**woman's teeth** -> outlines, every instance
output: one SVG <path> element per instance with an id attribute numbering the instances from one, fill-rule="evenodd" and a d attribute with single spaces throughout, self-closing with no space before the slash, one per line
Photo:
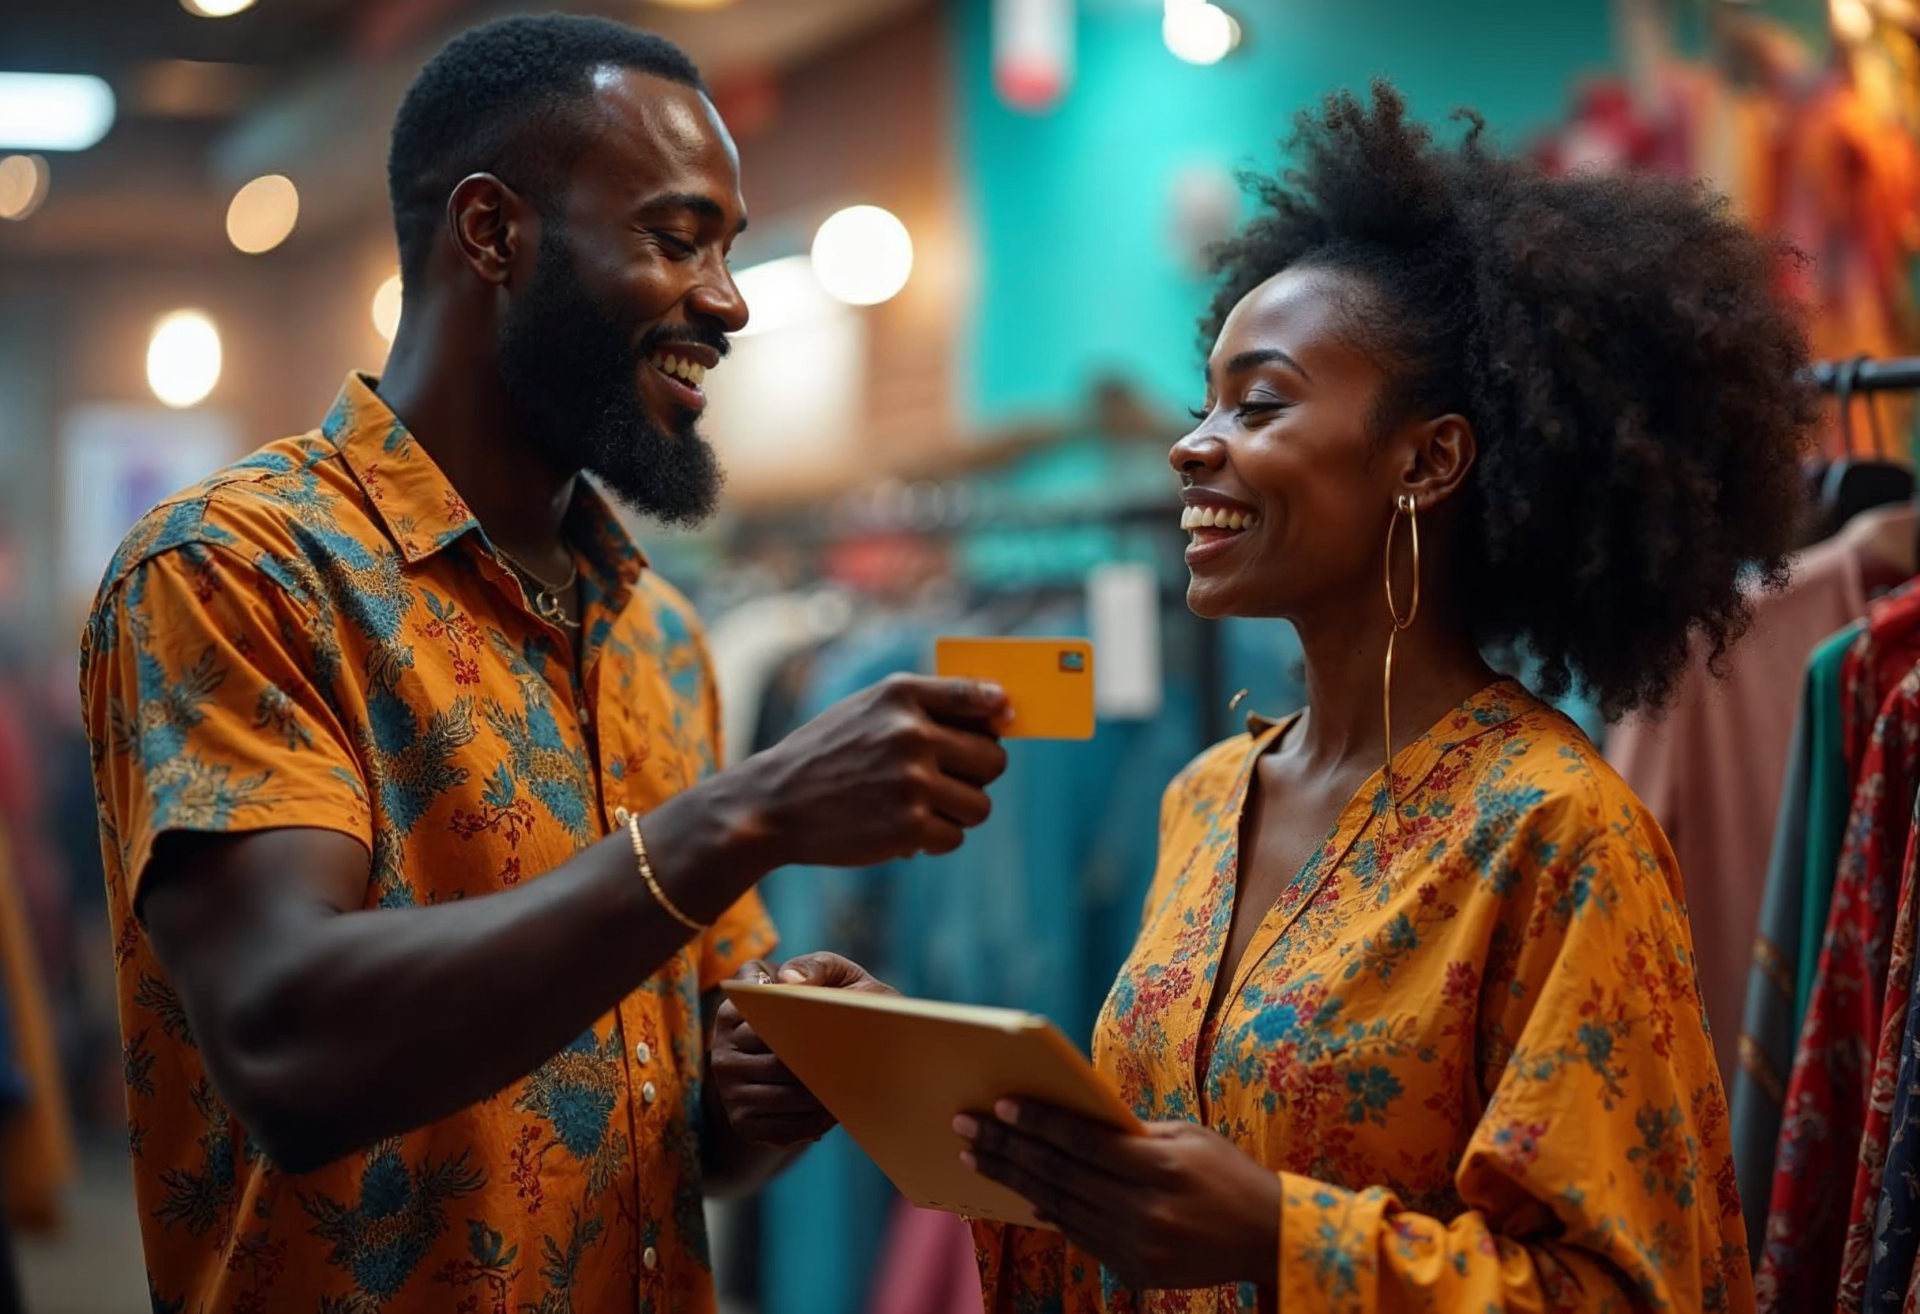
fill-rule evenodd
<path id="1" fill-rule="evenodd" d="M 1236 531 L 1245 530 L 1255 522 L 1256 517 L 1252 513 L 1234 511 L 1223 507 L 1211 506 L 1189 506 L 1184 509 L 1181 520 L 1181 528 L 1188 531 L 1205 528 L 1215 528 Z"/>
<path id="2" fill-rule="evenodd" d="M 706 372 L 706 367 L 696 362 L 668 353 L 656 353 L 649 358 L 651 363 L 665 374 L 681 379 L 697 389 L 702 386 Z"/>

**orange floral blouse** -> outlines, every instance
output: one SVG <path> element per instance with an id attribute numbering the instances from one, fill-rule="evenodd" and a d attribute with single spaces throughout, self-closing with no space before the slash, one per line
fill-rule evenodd
<path id="1" fill-rule="evenodd" d="M 1376 772 L 1262 922 L 1212 1024 L 1202 1025 L 1233 914 L 1240 819 L 1255 761 L 1286 729 L 1265 723 L 1203 755 L 1170 786 L 1163 805 L 1159 864 L 1138 940 L 1097 1025 L 1094 1060 L 1143 1119 L 1200 1121 L 1281 1176 L 1283 1201 L 1275 1288 L 1162 1293 L 1131 1292 L 1056 1234 L 980 1225 L 979 1255 L 989 1312 L 1228 1311 L 1277 1307 L 1287 1314 L 1359 1314 L 1363 1311 L 1623 1310 L 1750 1311 L 1755 1304 L 1729 1144 L 1727 1108 L 1697 991 L 1691 941 L 1675 860 L 1656 824 L 1574 725 L 1509 681 L 1484 690 L 1394 759 L 1399 816 L 1392 819 Z"/>

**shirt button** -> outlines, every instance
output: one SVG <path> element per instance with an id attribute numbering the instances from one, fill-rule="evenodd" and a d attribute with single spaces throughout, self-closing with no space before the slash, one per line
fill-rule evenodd
<path id="1" fill-rule="evenodd" d="M 584 703 L 576 706 L 576 712 L 578 720 L 585 725 L 589 720 L 589 710 Z"/>
<path id="2" fill-rule="evenodd" d="M 644 1084 L 641 1091 L 643 1103 L 650 1106 L 656 1101 L 658 1092 L 654 1084 L 649 1081 Z"/>
<path id="3" fill-rule="evenodd" d="M 636 1047 L 635 1052 L 636 1061 L 642 1065 L 649 1064 L 651 1057 L 650 1045 L 641 1041 Z"/>
<path id="4" fill-rule="evenodd" d="M 659 1260 L 657 1249 L 650 1246 L 645 1249 L 643 1256 L 643 1265 L 647 1271 L 653 1271 L 658 1268 Z"/>
<path id="5" fill-rule="evenodd" d="M 623 827 L 627 826 L 630 816 L 629 811 L 623 806 L 616 806 L 613 811 L 613 815 L 616 825 Z"/>

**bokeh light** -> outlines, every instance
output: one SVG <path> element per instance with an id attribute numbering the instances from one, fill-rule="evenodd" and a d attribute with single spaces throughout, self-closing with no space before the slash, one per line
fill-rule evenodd
<path id="1" fill-rule="evenodd" d="M 402 284 L 400 275 L 396 273 L 384 280 L 375 291 L 371 304 L 371 319 L 376 331 L 390 344 L 396 336 L 402 309 Z"/>
<path id="2" fill-rule="evenodd" d="M 49 168 L 44 158 L 36 155 L 11 155 L 0 160 L 0 219 L 18 221 L 27 219 L 40 208 L 47 195 L 50 178 Z"/>
<path id="3" fill-rule="evenodd" d="M 883 303 L 899 293 L 909 278 L 913 262 L 913 242 L 904 224 L 890 212 L 877 206 L 861 205 L 844 209 L 829 217 L 817 231 L 810 253 L 813 271 L 820 284 L 832 297 L 851 305 L 865 306 Z"/>
<path id="4" fill-rule="evenodd" d="M 1219 62 L 1237 46 L 1240 36 L 1239 24 L 1223 8 L 1203 0 L 1169 0 L 1162 25 L 1163 38 L 1169 50 L 1183 61 L 1197 65 L 1209 65 Z"/>
<path id="5" fill-rule="evenodd" d="M 222 364 L 221 340 L 212 319 L 198 310 L 177 310 L 162 317 L 154 328 L 147 354 L 147 376 L 150 387 L 160 401 L 173 408 L 190 407 L 205 398 L 219 381 Z"/>
<path id="6" fill-rule="evenodd" d="M 257 178 L 240 188 L 231 201 L 225 225 L 229 239 L 236 248 L 247 254 L 261 254 L 279 246 L 294 230 L 299 215 L 299 195 L 295 184 L 284 175 L 274 174 Z"/>
<path id="7" fill-rule="evenodd" d="M 251 8 L 257 0 L 180 0 L 182 7 L 188 12 L 200 17 L 217 18 L 229 17 Z"/>

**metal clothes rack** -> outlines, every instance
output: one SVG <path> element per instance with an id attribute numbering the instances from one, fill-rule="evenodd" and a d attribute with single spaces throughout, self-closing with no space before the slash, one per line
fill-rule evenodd
<path id="1" fill-rule="evenodd" d="M 1831 392 L 1839 391 L 1850 365 L 1856 370 L 1851 385 L 1854 392 L 1920 391 L 1920 356 L 1880 359 L 1864 359 L 1857 362 L 1839 361 L 1820 362 L 1810 370 L 1814 381 L 1821 390 Z"/>
<path id="2" fill-rule="evenodd" d="M 967 533 L 1063 530 L 1082 528 L 1166 529 L 1170 543 L 1176 541 L 1180 503 L 1175 498 L 1153 498 L 1059 507 L 999 506 L 985 503 L 964 485 L 925 483 L 912 485 L 892 484 L 802 512 L 759 517 L 735 530 L 735 545 L 773 544 L 805 551 L 863 537 L 906 535 L 945 538 Z M 1199 702 L 1202 710 L 1201 747 L 1209 746 L 1229 732 L 1219 626 L 1194 618 L 1192 638 L 1199 675 Z"/>

